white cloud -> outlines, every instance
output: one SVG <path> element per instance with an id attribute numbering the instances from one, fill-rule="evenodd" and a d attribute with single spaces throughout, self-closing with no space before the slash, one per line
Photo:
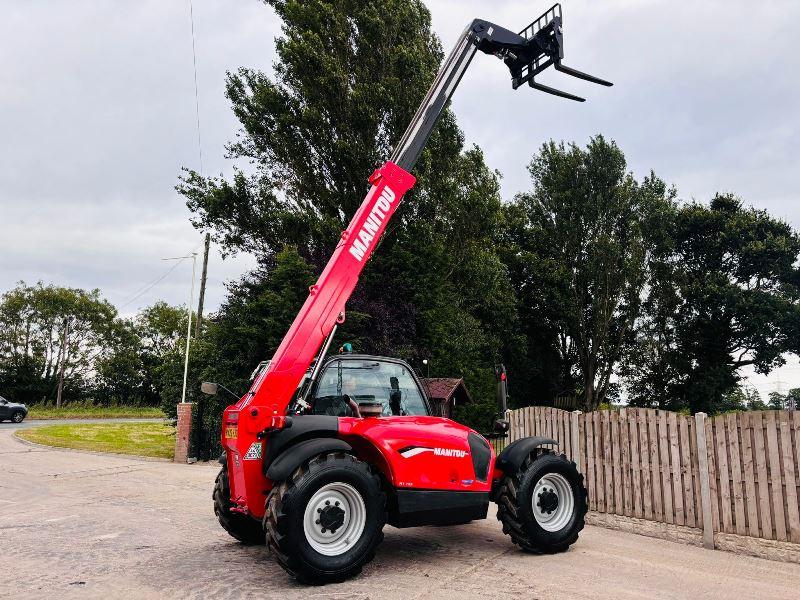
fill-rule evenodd
<path id="1" fill-rule="evenodd" d="M 3 268 L 0 272 L 0 288 L 7 289 L 21 279 L 101 289 L 117 305 L 168 268 L 160 258 L 184 254 L 202 244 L 201 234 L 191 227 L 183 200 L 173 189 L 182 166 L 198 168 L 190 24 L 187 2 L 144 1 L 133 3 L 82 1 L 66 3 L 21 1 L 5 7 L 0 29 L 3 50 L 0 57 L 0 220 L 3 224 Z M 280 30 L 276 17 L 259 2 L 195 2 L 202 137 L 206 173 L 230 171 L 223 157 L 225 143 L 234 137 L 238 125 L 224 97 L 224 73 L 243 64 L 268 70 L 274 58 L 274 38 Z M 210 259 L 208 306 L 215 308 L 224 295 L 223 282 L 239 276 L 254 263 L 247 256 L 222 262 L 216 251 Z M 130 308 L 162 298 L 179 304 L 188 296 L 188 273 L 181 274 L 181 268 Z"/>
<path id="2" fill-rule="evenodd" d="M 188 224 L 189 213 L 174 188 L 181 166 L 198 167 L 190 28 L 187 2 L 91 0 L 5 2 L 0 28 L 0 218 L 4 230 L 0 290 L 21 279 L 101 289 L 117 305 L 169 268 L 160 258 L 183 254 L 201 245 L 201 235 Z M 522 89 L 512 92 L 506 68 L 492 57 L 477 55 L 452 104 L 469 141 L 483 146 L 490 165 L 503 171 L 503 193 L 507 198 L 529 185 L 525 165 L 542 142 L 550 138 L 584 142 L 598 131 L 618 141 L 638 176 L 652 169 L 679 189 L 682 198 L 708 199 L 716 190 L 730 190 L 800 227 L 800 208 L 793 179 L 800 170 L 800 113 L 795 109 L 800 92 L 797 32 L 800 25 L 800 4 L 789 1 L 762 3 L 720 0 L 700 2 L 580 0 L 564 2 L 566 63 L 615 82 L 613 89 L 598 87 L 554 72 L 542 76 L 542 81 L 588 97 L 583 105 Z M 244 65 L 268 70 L 275 56 L 274 41 L 281 27 L 271 10 L 255 0 L 194 1 L 205 173 L 231 172 L 223 156 L 225 143 L 234 138 L 238 125 L 224 96 L 224 72 Z M 431 0 L 434 27 L 447 50 L 472 18 L 483 17 L 511 29 L 521 29 L 548 6 L 509 1 Z M 215 308 L 224 296 L 223 282 L 237 277 L 253 264 L 248 256 L 222 262 L 217 254 L 211 257 L 208 307 Z M 177 304 L 186 301 L 189 272 L 183 265 L 130 308 L 162 298 Z"/>

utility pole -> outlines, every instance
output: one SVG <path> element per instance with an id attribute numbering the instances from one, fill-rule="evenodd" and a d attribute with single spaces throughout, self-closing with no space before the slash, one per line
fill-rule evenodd
<path id="1" fill-rule="evenodd" d="M 187 305 L 187 324 L 186 345 L 184 365 L 183 386 L 181 403 L 186 403 L 186 396 L 188 373 L 192 318 L 193 299 L 195 280 L 196 263 L 197 253 L 193 251 L 191 254 L 181 257 L 165 258 L 161 260 L 184 260 L 190 258 L 192 259 L 192 274 L 189 301 Z"/>
<path id="2" fill-rule="evenodd" d="M 195 329 L 195 339 L 199 341 L 201 334 L 201 329 L 203 314 L 204 300 L 207 277 L 207 270 L 210 242 L 210 233 L 206 233 L 205 238 L 204 251 L 204 255 L 202 267 L 198 306 L 197 313 L 197 317 Z"/>
<path id="3" fill-rule="evenodd" d="M 186 403 L 186 395 L 188 372 L 189 357 L 191 333 L 192 308 L 195 280 L 196 258 L 196 253 L 192 253 L 192 275 L 188 308 L 188 315 L 187 334 L 185 358 L 182 397 L 181 403 Z"/>
<path id="4" fill-rule="evenodd" d="M 69 329 L 69 317 L 64 317 L 64 326 L 62 342 L 60 353 L 59 378 L 56 400 L 56 408 L 61 408 L 64 377 Z"/>

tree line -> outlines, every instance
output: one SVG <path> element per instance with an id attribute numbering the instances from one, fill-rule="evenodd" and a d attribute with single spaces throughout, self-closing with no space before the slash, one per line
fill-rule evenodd
<path id="1" fill-rule="evenodd" d="M 549 141 L 535 152 L 529 166 L 532 187 L 504 204 L 499 195 L 499 173 L 488 166 L 479 147 L 466 145 L 453 113 L 447 112 L 428 144 L 414 172 L 419 181 L 401 205 L 362 277 L 338 337 L 363 352 L 401 356 L 419 368 L 425 358 L 436 376 L 464 376 L 477 402 L 459 415 L 474 423 L 486 423 L 493 408 L 493 365 L 502 361 L 509 367 L 512 402 L 548 404 L 557 396 L 574 396 L 586 410 L 623 399 L 633 405 L 713 413 L 735 404 L 743 366 L 765 373 L 782 364 L 787 353 L 800 353 L 800 237 L 788 224 L 726 192 L 701 201 L 681 202 L 676 191 L 653 172 L 638 180 L 628 169 L 624 154 L 614 142 L 598 134 L 584 146 Z M 257 320 L 263 294 L 285 319 L 277 328 L 271 311 L 268 327 L 248 327 L 247 335 L 227 337 L 226 343 L 242 350 L 243 365 L 221 375 L 244 377 L 248 368 L 274 350 L 305 294 L 305 285 L 319 273 L 367 189 L 366 177 L 388 157 L 435 75 L 444 54 L 423 2 L 361 0 L 347 3 L 266 0 L 284 23 L 272 75 L 245 67 L 228 75 L 226 92 L 242 129 L 227 151 L 235 166 L 233 177 L 205 177 L 187 170 L 179 185 L 198 229 L 210 231 L 227 252 L 249 251 L 259 257 L 262 267 L 236 286 L 219 316 Z M 297 280 L 271 276 L 286 269 L 297 271 Z"/>
<path id="2" fill-rule="evenodd" d="M 160 406 L 167 379 L 166 358 L 185 350 L 186 309 L 159 302 L 142 310 L 133 318 L 122 318 L 115 307 L 101 296 L 99 289 L 89 291 L 39 283 L 32 285 L 21 282 L 0 297 L 0 394 L 10 399 L 31 404 L 56 404 L 59 382 L 63 382 L 60 399 L 63 404 L 79 402 L 102 405 Z"/>
<path id="3" fill-rule="evenodd" d="M 466 144 L 453 112 L 447 111 L 416 166 L 417 184 L 400 205 L 347 307 L 347 320 L 337 333 L 337 344 L 351 341 L 356 351 L 402 357 L 419 370 L 427 358 L 431 375 L 464 377 L 475 402 L 459 409 L 458 417 L 484 429 L 494 411 L 494 365 L 502 361 L 508 367 L 512 405 L 549 404 L 557 396 L 572 396 L 587 410 L 622 399 L 632 405 L 712 413 L 753 404 L 740 387 L 741 368 L 749 366 L 764 374 L 782 364 L 787 354 L 800 354 L 800 236 L 786 223 L 726 192 L 701 201 L 685 201 L 653 171 L 640 179 L 630 172 L 623 152 L 612 140 L 597 134 L 584 145 L 551 141 L 532 151 L 529 188 L 505 203 L 500 196 L 499 173 L 487 165 L 480 147 Z M 284 24 L 271 74 L 244 67 L 228 74 L 226 92 L 242 130 L 227 147 L 234 175 L 208 177 L 186 169 L 178 185 L 198 230 L 209 231 L 224 253 L 248 252 L 257 256 L 259 267 L 232 284 L 219 311 L 204 322 L 202 337 L 191 346 L 191 398 L 202 402 L 202 417 L 213 437 L 227 398 L 201 399 L 198 382 L 210 378 L 242 393 L 254 366 L 271 356 L 368 189 L 367 176 L 386 159 L 414 114 L 444 55 L 424 3 L 412 0 L 354 0 L 350 2 L 267 0 Z M 162 348 L 155 392 L 173 413 L 183 380 L 179 334 Z"/>

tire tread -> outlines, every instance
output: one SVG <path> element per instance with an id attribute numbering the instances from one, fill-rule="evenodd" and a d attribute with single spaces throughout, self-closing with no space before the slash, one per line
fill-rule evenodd
<path id="1" fill-rule="evenodd" d="M 216 478 L 212 498 L 214 502 L 214 511 L 220 524 L 227 533 L 240 542 L 247 545 L 259 545 L 265 543 L 264 532 L 259 521 L 246 515 L 231 512 L 230 492 L 227 472 L 227 468 L 224 464 Z"/>
<path id="2" fill-rule="evenodd" d="M 494 499 L 498 506 L 497 513 L 497 518 L 502 524 L 503 532 L 509 536 L 514 544 L 526 551 L 544 554 L 557 553 L 565 551 L 576 541 L 585 524 L 585 516 L 588 509 L 587 491 L 583 484 L 583 475 L 577 470 L 577 466 L 563 454 L 557 455 L 560 459 L 570 464 L 578 474 L 580 478 L 581 497 L 577 504 L 578 515 L 576 525 L 568 538 L 561 543 L 545 546 L 537 543 L 526 531 L 525 526 L 520 517 L 520 500 L 518 496 L 522 478 L 540 456 L 555 454 L 540 448 L 537 453 L 533 454 L 527 458 L 517 473 L 503 478 L 494 495 Z"/>
<path id="3" fill-rule="evenodd" d="M 300 466 L 287 480 L 273 487 L 267 498 L 263 523 L 269 549 L 280 566 L 290 575 L 302 583 L 317 584 L 340 582 L 360 573 L 363 566 L 374 559 L 377 546 L 383 539 L 383 527 L 387 519 L 386 498 L 379 475 L 374 469 L 354 456 L 343 452 L 331 452 L 313 457 Z M 291 496 L 307 477 L 313 476 L 315 472 L 329 465 L 331 461 L 340 462 L 364 471 L 365 475 L 371 479 L 380 493 L 379 531 L 373 543 L 362 559 L 344 571 L 333 573 L 310 572 L 299 558 L 293 555 L 286 536 L 288 515 L 282 511 L 282 505 L 291 500 Z"/>

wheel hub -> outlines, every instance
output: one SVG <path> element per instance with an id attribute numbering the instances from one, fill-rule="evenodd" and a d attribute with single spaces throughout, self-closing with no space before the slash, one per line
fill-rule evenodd
<path id="1" fill-rule="evenodd" d="M 539 526 L 546 531 L 553 532 L 561 531 L 564 527 L 568 526 L 574 514 L 576 504 L 571 485 L 561 473 L 551 472 L 543 475 L 535 485 L 533 493 L 530 500 L 534 518 Z"/>
<path id="2" fill-rule="evenodd" d="M 306 539 L 311 547 L 318 553 L 328 556 L 337 556 L 346 552 L 356 544 L 364 531 L 367 515 L 365 502 L 358 491 L 352 486 L 343 482 L 333 482 L 323 486 L 312 495 L 306 506 L 303 519 L 303 526 Z"/>
<path id="3" fill-rule="evenodd" d="M 538 495 L 538 499 L 537 503 L 543 512 L 549 514 L 556 510 L 558 508 L 559 500 L 558 496 L 553 488 L 549 488 L 543 487 L 541 492 Z"/>
<path id="4" fill-rule="evenodd" d="M 332 506 L 329 501 L 326 501 L 326 505 L 322 508 L 317 508 L 318 517 L 315 523 L 320 527 L 321 533 L 325 533 L 329 531 L 336 534 L 336 530 L 344 524 L 345 516 L 345 511 L 339 506 L 340 502 L 335 500 Z"/>

